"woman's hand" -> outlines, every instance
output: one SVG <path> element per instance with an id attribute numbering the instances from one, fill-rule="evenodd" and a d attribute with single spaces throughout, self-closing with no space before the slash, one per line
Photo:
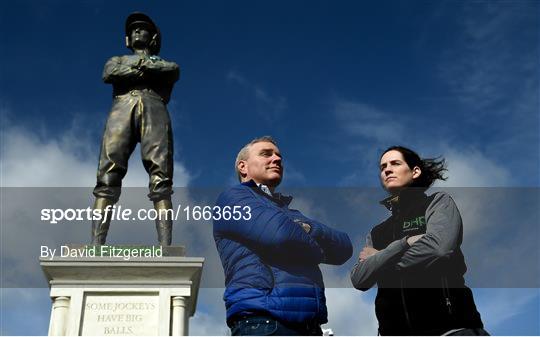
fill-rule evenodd
<path id="1" fill-rule="evenodd" d="M 377 253 L 378 251 L 378 250 L 372 247 L 365 246 L 362 250 L 359 257 L 361 262 L 365 261 L 367 258 Z"/>
<path id="2" fill-rule="evenodd" d="M 423 234 L 419 234 L 421 235 L 410 236 L 412 237 L 407 238 L 407 242 L 409 246 L 411 246 L 417 241 L 425 235 Z"/>

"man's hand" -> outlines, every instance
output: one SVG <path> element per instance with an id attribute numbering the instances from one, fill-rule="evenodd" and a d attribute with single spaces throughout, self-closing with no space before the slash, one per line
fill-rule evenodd
<path id="1" fill-rule="evenodd" d="M 371 247 L 365 246 L 361 252 L 359 257 L 361 262 L 365 261 L 367 258 L 377 253 L 379 251 L 376 249 Z"/>
<path id="2" fill-rule="evenodd" d="M 425 235 L 423 234 L 419 234 L 421 235 L 417 235 L 409 237 L 407 240 L 408 245 L 411 246 L 417 241 Z"/>
<path id="3" fill-rule="evenodd" d="M 307 224 L 308 223 L 301 222 L 300 224 L 304 231 L 309 234 L 311 230 L 311 225 Z"/>

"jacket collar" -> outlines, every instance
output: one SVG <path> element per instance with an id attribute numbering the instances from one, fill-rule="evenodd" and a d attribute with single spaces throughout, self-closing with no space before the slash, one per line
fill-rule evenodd
<path id="1" fill-rule="evenodd" d="M 281 206 L 287 206 L 292 202 L 293 198 L 292 196 L 287 196 L 277 192 L 272 193 L 271 197 L 270 195 L 269 195 L 265 192 L 261 190 L 255 181 L 251 180 L 249 180 L 249 181 L 241 183 L 242 185 L 247 186 L 251 188 L 256 192 L 261 195 L 269 199 L 277 204 Z"/>
<path id="2" fill-rule="evenodd" d="M 391 195 L 384 199 L 379 202 L 380 204 L 384 206 L 393 213 L 404 209 L 408 209 L 412 205 L 413 205 L 421 199 L 427 196 L 425 194 L 425 189 L 421 188 L 408 188 L 401 191 L 396 195 Z"/>

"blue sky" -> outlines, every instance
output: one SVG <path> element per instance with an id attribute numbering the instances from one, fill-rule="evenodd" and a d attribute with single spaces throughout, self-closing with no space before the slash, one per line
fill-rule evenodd
<path id="1" fill-rule="evenodd" d="M 465 187 L 540 187 L 540 85 L 540 4 L 536 1 L 510 1 L 292 1 L 253 2 L 177 1 L 144 2 L 138 1 L 17 1 L 3 4 L 0 19 L 4 42 L 0 82 L 2 186 L 93 186 L 101 136 L 111 102 L 111 87 L 100 82 L 103 65 L 110 56 L 128 54 L 123 41 L 123 26 L 126 15 L 135 10 L 149 13 L 163 32 L 161 57 L 181 65 L 181 80 L 176 84 L 169 107 L 174 130 L 175 152 L 175 186 L 221 188 L 234 182 L 233 160 L 240 147 L 254 137 L 269 134 L 276 138 L 286 161 L 283 187 L 378 187 L 376 163 L 381 150 L 397 143 L 412 147 L 425 156 L 442 155 L 448 159 L 450 180 L 440 186 Z M 540 305 L 538 290 L 478 289 L 477 302 L 490 318 L 490 332 L 498 334 L 539 334 L 538 313 Z M 43 328 L 30 331 L 16 325 L 18 314 L 3 311 L 2 334 L 46 334 L 48 310 L 47 294 L 41 294 L 41 307 L 34 313 Z M 128 185 L 145 187 L 147 178 L 135 153 L 128 174 Z M 199 321 L 206 317 L 220 318 L 224 311 L 210 300 L 201 303 Z M 369 310 L 373 295 L 353 295 Z M 515 302 L 510 313 L 498 309 L 512 298 Z M 366 326 L 372 327 L 373 314 L 366 314 Z"/>

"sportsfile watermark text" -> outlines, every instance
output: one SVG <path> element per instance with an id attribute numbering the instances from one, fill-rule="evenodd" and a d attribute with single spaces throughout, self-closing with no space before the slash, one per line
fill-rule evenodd
<path id="1" fill-rule="evenodd" d="M 125 208 L 120 205 L 108 205 L 105 210 L 95 209 L 88 207 L 83 209 L 71 208 L 64 209 L 54 208 L 45 208 L 41 210 L 41 221 L 48 222 L 52 224 L 56 224 L 60 221 L 99 221 L 104 222 L 108 220 L 119 221 L 126 221 L 167 220 L 203 221 L 216 220 L 251 220 L 251 208 L 248 206 L 194 206 L 189 205 L 183 206 L 179 204 L 176 208 L 159 210 L 153 209 L 139 209 L 135 211 L 129 208 Z"/>

